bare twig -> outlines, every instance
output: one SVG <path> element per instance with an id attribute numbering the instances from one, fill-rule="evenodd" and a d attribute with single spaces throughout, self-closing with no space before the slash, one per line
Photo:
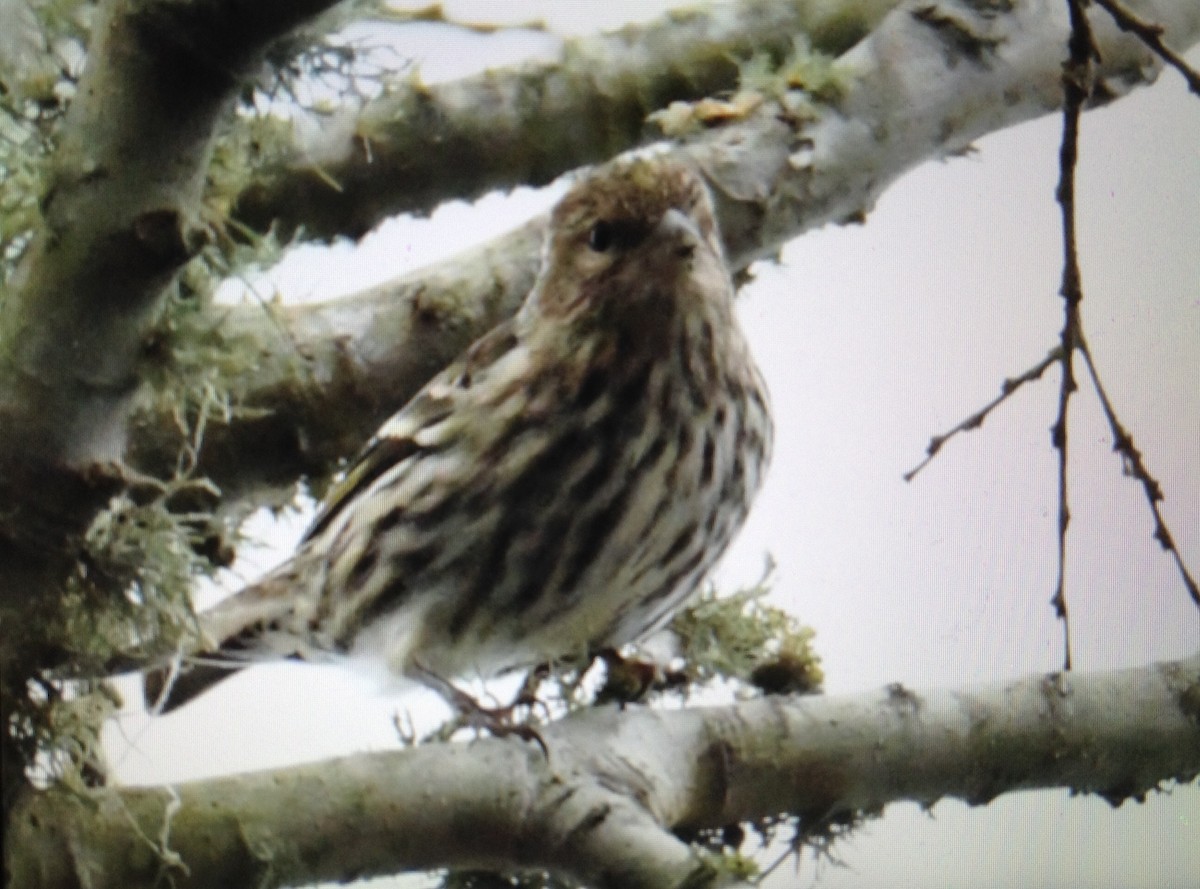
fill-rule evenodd
<path id="1" fill-rule="evenodd" d="M 1068 0 L 1071 31 L 1068 42 L 1069 56 L 1063 67 L 1062 82 L 1064 92 L 1063 133 L 1060 148 L 1060 177 L 1055 196 L 1061 208 L 1064 260 L 1060 294 L 1064 301 L 1064 321 L 1060 336 L 1060 361 L 1062 368 L 1058 414 L 1051 430 L 1052 443 L 1058 454 L 1058 572 L 1052 604 L 1063 625 L 1064 639 L 1064 670 L 1069 670 L 1072 664 L 1068 608 L 1065 595 L 1065 566 L 1067 530 L 1070 520 L 1067 484 L 1068 450 L 1068 412 L 1071 395 L 1077 388 L 1073 363 L 1074 352 L 1080 341 L 1081 322 L 1079 308 L 1083 295 L 1076 241 L 1075 208 L 1075 175 L 1078 153 L 1078 131 L 1081 112 L 1090 93 L 1091 63 L 1100 58 L 1085 10 L 1085 0 Z"/>
<path id="2" fill-rule="evenodd" d="M 1171 554 L 1191 599 L 1200 607 L 1200 587 L 1184 562 L 1162 515 L 1159 503 L 1165 498 L 1160 482 L 1151 475 L 1140 451 L 1135 445 L 1132 435 L 1120 421 L 1096 370 L 1088 344 L 1081 336 L 1079 349 L 1084 358 L 1092 382 L 1113 435 L 1113 449 L 1121 455 L 1125 474 L 1140 482 L 1154 518 L 1155 525 L 1153 535 L 1163 549 Z"/>
<path id="3" fill-rule="evenodd" d="M 1097 5 L 1107 11 L 1121 29 L 1134 34 L 1149 48 L 1167 63 L 1179 71 L 1187 83 L 1191 92 L 1200 95 L 1200 74 L 1194 69 L 1176 52 L 1165 44 L 1162 39 L 1164 28 L 1159 24 L 1145 21 L 1116 0 L 1096 0 Z"/>
<path id="4" fill-rule="evenodd" d="M 959 433 L 979 428 L 989 414 L 1023 384 L 1040 378 L 1049 366 L 1058 362 L 1062 367 L 1057 417 L 1051 429 L 1052 443 L 1058 454 L 1058 570 L 1052 604 L 1064 627 L 1064 669 L 1072 668 L 1068 606 L 1065 594 L 1066 535 L 1070 520 L 1067 480 L 1068 452 L 1068 412 L 1072 394 L 1078 389 L 1073 360 L 1075 351 L 1081 352 L 1114 437 L 1114 448 L 1124 461 L 1125 473 L 1141 483 L 1154 518 L 1154 537 L 1172 556 L 1191 599 L 1200 607 L 1200 585 L 1187 568 L 1158 506 L 1164 497 L 1160 483 L 1151 475 L 1129 431 L 1121 423 L 1102 384 L 1083 333 L 1080 307 L 1084 295 L 1076 241 L 1075 186 L 1080 115 L 1091 93 L 1095 63 L 1102 61 L 1085 10 L 1089 0 L 1067 0 L 1071 27 L 1068 59 L 1063 65 L 1063 133 L 1060 145 L 1060 176 L 1055 196 L 1061 208 L 1064 259 L 1060 293 L 1064 302 L 1064 319 L 1059 344 L 1040 362 L 1018 377 L 1005 381 L 1000 395 L 950 430 L 929 440 L 926 458 L 902 477 L 909 482 L 938 454 L 945 442 Z M 1193 92 L 1200 94 L 1200 77 L 1161 41 L 1163 27 L 1139 19 L 1114 0 L 1095 0 L 1116 19 L 1121 29 L 1135 33 L 1145 44 L 1182 72 Z"/>
<path id="5" fill-rule="evenodd" d="M 980 428 L 989 414 L 1025 384 L 1039 379 L 1048 367 L 1061 360 L 1061 346 L 1055 346 L 1043 359 L 1016 377 L 1006 378 L 1001 385 L 1001 394 L 992 400 L 982 408 L 942 434 L 931 437 L 926 449 L 926 457 L 918 464 L 902 476 L 905 481 L 910 482 L 933 460 L 947 441 L 960 433 Z"/>

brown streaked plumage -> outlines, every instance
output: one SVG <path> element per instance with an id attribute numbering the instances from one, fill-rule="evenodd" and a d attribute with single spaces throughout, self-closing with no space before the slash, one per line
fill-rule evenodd
<path id="1" fill-rule="evenodd" d="M 391 671 L 413 677 L 485 675 L 627 643 L 662 625 L 699 584 L 743 522 L 769 460 L 772 427 L 765 389 L 733 312 L 733 293 L 707 191 L 697 173 L 674 160 L 646 159 L 611 164 L 578 181 L 553 211 L 541 275 L 518 315 L 481 338 L 385 423 L 325 502 L 298 550 L 283 566 L 201 616 L 206 656 L 176 677 L 163 702 L 170 709 L 235 669 L 265 657 L 362 654 L 381 659 Z M 147 680 L 147 695 L 156 699 L 164 686 L 162 673 Z"/>

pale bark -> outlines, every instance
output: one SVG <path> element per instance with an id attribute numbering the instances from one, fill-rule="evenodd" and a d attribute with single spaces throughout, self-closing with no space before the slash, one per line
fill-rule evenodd
<path id="1" fill-rule="evenodd" d="M 193 868 L 179 885 L 226 885 L 249 873 L 266 885 L 432 866 L 543 866 L 573 872 L 598 885 L 672 886 L 704 869 L 692 850 L 660 831 L 652 833 L 634 871 L 613 875 L 602 864 L 651 818 L 664 829 L 715 826 L 763 814 L 871 811 L 894 799 L 933 800 L 947 794 L 977 801 L 1020 787 L 1066 786 L 1124 799 L 1165 780 L 1196 775 L 1196 665 L 1183 665 L 1060 682 L 1037 681 L 968 697 L 893 690 L 875 701 L 756 702 L 713 711 L 593 713 L 545 729 L 552 760 L 513 742 L 421 750 L 181 788 L 171 841 Z M 79 534 L 123 477 L 109 463 L 124 459 L 150 472 L 168 473 L 181 447 L 171 405 L 143 384 L 143 360 L 165 285 L 204 240 L 198 210 L 216 129 L 229 113 L 233 97 L 271 39 L 331 2 L 113 0 L 103 5 L 83 80 L 66 121 L 39 232 L 0 308 L 0 604 L 46 601 L 74 564 Z M 678 140 L 714 186 L 732 264 L 739 271 L 812 226 L 864 219 L 882 191 L 916 163 L 964 150 L 984 134 L 1058 109 L 1066 32 L 1064 6 L 1056 0 L 1011 3 L 941 2 L 897 8 L 837 63 L 841 96 L 831 105 L 796 105 L 796 96 L 768 94 L 744 115 Z M 458 350 L 516 308 L 532 281 L 543 221 L 537 220 L 484 248 L 346 300 L 305 307 L 210 309 L 213 349 L 245 348 L 256 357 L 254 371 L 230 386 L 240 412 L 208 429 L 198 467 L 224 490 L 226 509 L 259 504 L 304 473 L 323 473 Z M 5 839 L 13 886 L 136 885 L 161 864 L 145 839 L 161 835 L 165 792 L 101 790 L 85 801 L 58 791 L 28 797 Z M 349 209 L 329 230 L 355 231 L 387 212 L 530 177 L 543 181 L 572 166 L 638 144 L 644 137 L 641 116 L 598 149 L 589 139 L 549 159 L 494 166 L 462 184 L 396 192 L 379 204 Z M 1147 51 L 1092 10 L 1102 57 L 1095 69 L 1109 99 L 1152 80 L 1159 69 Z M 7 693 L 25 694 L 24 676 L 60 663 L 0 610 L 0 661 Z M 1130 4 L 1145 18 L 1162 22 L 1171 45 L 1184 50 L 1200 39 L 1200 7 L 1186 0 L 1139 0 Z M 514 839 L 500 854 L 460 824 L 475 811 Z M 577 787 L 580 812 L 543 807 L 565 786 Z M 22 772 L 4 744 L 5 805 Z M 404 819 L 443 817 L 442 844 Z M 476 773 L 496 782 L 485 800 L 464 779 Z M 446 109 L 475 93 L 465 85 L 441 92 Z M 423 157 L 431 148 L 400 131 L 396 142 Z M 973 742 L 1002 727 L 995 747 Z"/>
<path id="2" fill-rule="evenodd" d="M 1036 675 L 1012 682 L 962 689 L 915 689 L 898 685 L 852 697 L 761 698 L 728 706 L 668 711 L 638 708 L 587 710 L 541 729 L 548 756 L 535 744 L 513 738 L 428 746 L 162 788 L 101 790 L 79 799 L 61 790 L 37 796 L 15 814 L 7 864 L 22 889 L 142 887 L 168 872 L 180 889 L 250 885 L 268 887 L 434 868 L 551 869 L 601 889 L 660 889 L 722 885 L 697 854 L 672 835 L 789 813 L 811 828 L 878 813 L 888 804 L 906 799 L 930 806 L 947 796 L 982 805 L 1004 793 L 1036 787 L 1100 794 L 1114 806 L 1200 774 L 1200 655 L 1182 661 L 1105 673 Z"/>
<path id="3" fill-rule="evenodd" d="M 872 34 L 835 63 L 843 95 L 833 106 L 814 105 L 812 120 L 791 113 L 770 97 L 746 117 L 685 139 L 677 149 L 699 164 L 713 185 L 731 266 L 741 272 L 755 259 L 772 256 L 787 240 L 827 223 L 863 222 L 880 195 L 905 172 L 925 161 L 963 152 L 982 135 L 1056 111 L 1062 100 L 1060 79 L 1067 32 L 1065 4 L 1049 0 L 1027 0 L 1000 14 L 962 2 L 899 8 L 885 17 Z M 210 428 L 202 470 L 218 482 L 230 501 L 264 491 L 246 481 L 285 480 L 329 466 L 332 458 L 349 453 L 388 413 L 401 406 L 439 366 L 517 308 L 534 279 L 545 218 L 540 218 L 482 247 L 348 298 L 296 307 L 273 307 L 269 316 L 258 306 L 212 310 L 217 333 L 252 342 L 263 353 L 262 369 L 236 389 L 241 404 L 269 408 L 269 414 Z M 1161 69 L 1146 49 L 1092 8 L 1102 59 L 1096 67 L 1101 96 L 1112 99 L 1153 81 Z M 1177 0 L 1142 0 L 1133 4 L 1145 17 L 1165 23 L 1167 39 L 1181 49 L 1200 41 L 1200 7 Z M 179 446 L 162 413 L 147 405 L 132 443 L 139 462 L 150 469 L 170 465 Z M 303 374 L 295 373 L 297 355 L 304 360 Z"/>
<path id="4" fill-rule="evenodd" d="M 41 201 L 43 221 L 0 301 L 0 502 L 21 504 L 22 512 L 0 518 L 0 605 L 38 594 L 66 569 L 57 557 L 121 482 L 105 465 L 121 459 L 125 447 L 128 399 L 139 385 L 142 353 L 166 284 L 205 241 L 198 210 L 214 136 L 244 78 L 250 77 L 269 43 L 330 4 L 332 0 L 283 3 L 115 1 L 99 9 L 87 64 L 59 136 L 48 189 Z"/>
<path id="5" fill-rule="evenodd" d="M 68 575 L 79 570 L 80 538 L 97 512 L 123 483 L 115 464 L 125 452 L 129 399 L 140 383 L 144 347 L 168 282 L 204 241 L 199 205 L 216 128 L 229 114 L 234 97 L 273 41 L 330 5 L 334 0 L 274 2 L 259 0 L 109 0 L 96 11 L 89 54 L 74 98 L 58 132 L 45 193 L 38 196 L 43 220 L 0 299 L 0 628 L 0 698 L 5 736 L 0 745 L 4 812 L 23 781 L 20 757 L 9 734 L 13 703 L 26 697 L 26 678 L 61 663 L 64 655 L 42 633 Z"/>
<path id="6" fill-rule="evenodd" d="M 44 224 L 10 283 L 0 319 L 4 385 L 0 392 L 5 448 L 38 440 L 45 456 L 76 464 L 119 457 L 124 436 L 120 405 L 138 381 L 138 358 L 165 283 L 205 240 L 197 215 L 214 134 L 244 78 L 250 77 L 269 43 L 334 1 L 314 0 L 302 3 L 130 2 L 107 2 L 99 12 L 85 70 L 61 132 L 48 191 L 42 200 Z"/>
<path id="7" fill-rule="evenodd" d="M 293 144 L 255 172 L 255 178 L 234 201 L 234 216 L 263 231 L 274 222 L 287 232 L 303 225 L 306 237 L 359 236 L 387 216 L 402 212 L 427 212 L 450 197 L 471 199 L 494 189 L 546 184 L 567 170 L 606 159 L 654 136 L 657 129 L 646 126 L 646 116 L 674 101 L 696 99 L 737 89 L 739 63 L 757 52 L 786 57 L 796 35 L 804 35 L 814 49 L 836 57 L 868 33 L 899 0 L 743 0 L 682 10 L 646 25 L 631 25 L 616 32 L 566 41 L 557 62 L 488 71 L 452 83 L 424 85 L 419 71 L 363 105 L 355 115 L 336 115 L 336 122 Z"/>

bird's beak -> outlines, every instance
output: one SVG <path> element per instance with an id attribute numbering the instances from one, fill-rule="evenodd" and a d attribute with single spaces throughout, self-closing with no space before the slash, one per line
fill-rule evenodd
<path id="1" fill-rule="evenodd" d="M 690 257 L 698 247 L 704 244 L 704 238 L 693 219 L 678 209 L 671 208 L 664 215 L 655 229 L 655 237 L 665 243 L 671 243 L 674 247 L 674 252 L 682 258 Z"/>

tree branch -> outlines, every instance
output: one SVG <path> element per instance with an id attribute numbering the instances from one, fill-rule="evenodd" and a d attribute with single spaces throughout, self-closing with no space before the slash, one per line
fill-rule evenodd
<path id="1" fill-rule="evenodd" d="M 1008 683 L 955 690 L 912 690 L 897 684 L 877 692 L 845 697 L 764 698 L 728 706 L 669 711 L 638 708 L 587 710 L 540 729 L 550 754 L 515 738 L 429 746 L 163 788 L 94 791 L 83 800 L 59 789 L 37 795 L 15 814 L 7 855 L 14 884 L 29 889 L 147 887 L 164 871 L 181 887 L 242 885 L 277 886 L 431 868 L 540 868 L 563 873 L 597 888 L 714 886 L 707 864 L 668 832 L 687 832 L 791 813 L 809 828 L 838 818 L 877 813 L 888 803 L 910 799 L 929 806 L 947 795 L 980 805 L 1013 790 L 1056 787 L 1101 795 L 1116 806 L 1171 781 L 1190 782 L 1200 773 L 1200 655 L 1181 661 L 1107 673 L 1039 675 Z"/>
<path id="2" fill-rule="evenodd" d="M 944 4 L 890 13 L 872 34 L 835 63 L 834 75 L 842 86 L 835 106 L 795 105 L 799 94 L 767 95 L 754 111 L 687 139 L 682 149 L 706 172 L 715 192 L 732 268 L 741 271 L 804 231 L 831 222 L 861 221 L 890 184 L 922 161 L 964 151 L 981 135 L 1057 110 L 1062 105 L 1061 60 L 1068 29 L 1065 8 L 1025 2 L 993 18 L 967 4 Z M 210 426 L 200 468 L 224 490 L 228 502 L 265 495 L 259 481 L 287 483 L 301 475 L 327 473 L 334 458 L 349 453 L 382 418 L 405 402 L 440 365 L 518 307 L 534 278 L 544 220 L 537 220 L 489 244 L 350 298 L 300 307 L 272 307 L 268 318 L 258 306 L 212 309 L 209 323 L 218 345 L 241 342 L 265 356 L 254 374 L 237 382 L 238 403 L 268 411 Z M 1149 50 L 1101 16 L 1094 29 L 1103 58 L 1095 67 L 1102 95 L 1112 98 L 1152 79 L 1158 68 Z M 168 423 L 174 404 L 145 403 L 132 441 L 136 462 L 153 473 L 172 465 L 180 446 Z M 1200 23 L 1178 4 L 1147 0 L 1138 7 L 1163 21 L 1177 46 L 1200 40 Z"/>
<path id="3" fill-rule="evenodd" d="M 28 508 L 19 518 L 0 522 L 0 549 L 6 564 L 41 565 L 64 541 L 82 530 L 117 482 L 111 478 L 79 479 L 79 469 L 120 458 L 125 441 L 125 408 L 140 379 L 140 358 L 165 285 L 205 239 L 195 216 L 210 155 L 213 130 L 229 109 L 231 98 L 270 42 L 333 1 L 277 2 L 114 0 L 101 7 L 79 89 L 64 122 L 48 189 L 41 202 L 44 224 L 20 262 L 0 306 L 0 497 Z M 2 598 L 30 594 L 29 577 L 0 571 Z M 30 526 L 40 529 L 35 541 L 27 531 Z"/>
<path id="4" fill-rule="evenodd" d="M 232 97 L 269 42 L 330 4 L 332 0 L 284 3 L 142 0 L 115 0 L 102 6 L 77 96 L 66 116 L 48 190 L 42 200 L 44 223 L 14 276 L 0 318 L 4 446 L 40 441 L 42 454 L 76 462 L 120 456 L 121 404 L 136 383 L 140 348 L 165 283 L 202 245 L 205 235 L 195 218 L 217 122 L 228 113 Z"/>
<path id="5" fill-rule="evenodd" d="M 255 179 L 235 198 L 233 216 L 263 232 L 274 223 L 287 235 L 301 225 L 311 237 L 361 236 L 389 214 L 428 211 L 447 198 L 474 198 L 491 190 L 523 184 L 544 185 L 568 170 L 604 160 L 647 139 L 646 117 L 673 101 L 702 99 L 738 87 L 738 61 L 760 51 L 783 57 L 791 50 L 793 35 L 805 34 L 816 49 L 837 56 L 867 34 L 898 0 L 837 0 L 833 2 L 742 0 L 738 3 L 674 12 L 648 25 L 631 25 L 613 33 L 567 41 L 559 62 L 490 71 L 451 83 L 427 86 L 411 76 L 365 104 L 358 113 L 322 130 L 312 145 L 294 145 L 256 171 Z"/>
<path id="6" fill-rule="evenodd" d="M 124 453 L 128 401 L 139 383 L 143 345 L 170 277 L 200 248 L 205 236 L 195 217 L 209 161 L 214 130 L 230 108 L 231 99 L 270 42 L 329 5 L 334 0 L 190 0 L 109 0 L 97 9 L 87 63 L 60 132 L 46 191 L 38 196 L 42 222 L 0 298 L 0 582 L 0 699 L 4 738 L 0 742 L 5 808 L 23 781 L 21 758 L 13 747 L 13 702 L 26 700 L 30 664 L 51 664 L 60 654 L 46 651 L 44 635 L 33 631 L 34 620 L 14 619 L 15 609 L 42 603 L 45 590 L 60 591 L 79 554 L 79 537 L 121 482 L 107 465 Z"/>

